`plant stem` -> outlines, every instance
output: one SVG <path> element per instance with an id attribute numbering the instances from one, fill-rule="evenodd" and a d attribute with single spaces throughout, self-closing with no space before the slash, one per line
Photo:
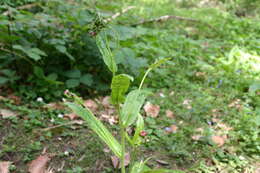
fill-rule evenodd
<path id="1" fill-rule="evenodd" d="M 121 153 L 120 162 L 121 166 L 120 164 L 121 168 L 121 173 L 126 173 L 125 166 L 125 147 L 126 143 L 125 138 L 126 140 L 125 133 L 125 127 L 123 125 L 121 117 L 121 113 L 119 104 L 116 104 L 116 108 L 119 116 L 120 134 L 121 138 L 121 148 L 122 146 Z"/>
<path id="2" fill-rule="evenodd" d="M 121 144 L 122 148 L 121 159 L 120 158 L 121 162 L 120 160 L 121 166 L 121 173 L 125 173 L 126 172 L 125 169 L 125 128 L 121 125 L 120 129 L 121 133 L 120 131 L 121 135 Z"/>
<path id="3" fill-rule="evenodd" d="M 146 71 L 145 75 L 144 75 L 142 80 L 139 86 L 139 91 L 141 89 L 145 79 L 150 71 L 153 69 L 151 68 L 150 68 Z"/>
<path id="4" fill-rule="evenodd" d="M 131 171 L 133 167 L 136 159 L 137 157 L 137 146 L 133 146 L 131 153 L 130 157 L 131 155 L 131 162 L 130 169 Z"/>

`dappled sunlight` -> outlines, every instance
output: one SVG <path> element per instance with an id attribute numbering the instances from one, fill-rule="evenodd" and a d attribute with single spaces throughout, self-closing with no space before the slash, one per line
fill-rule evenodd
<path id="1" fill-rule="evenodd" d="M 224 58 L 222 59 L 222 63 L 225 65 L 226 69 L 226 70 L 235 72 L 239 74 L 240 73 L 244 74 L 251 78 L 255 79 L 259 79 L 260 75 L 260 55 L 254 53 L 247 52 L 241 48 L 240 48 L 236 46 L 229 52 L 227 60 L 226 58 Z"/>

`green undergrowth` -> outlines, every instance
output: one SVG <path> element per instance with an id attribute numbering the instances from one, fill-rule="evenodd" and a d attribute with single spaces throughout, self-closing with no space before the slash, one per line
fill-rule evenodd
<path id="1" fill-rule="evenodd" d="M 139 82 L 145 68 L 150 63 L 159 58 L 171 57 L 171 61 L 151 73 L 147 82 L 147 87 L 155 94 L 149 97 L 148 101 L 160 106 L 160 112 L 157 118 L 145 117 L 147 135 L 141 151 L 146 155 L 155 157 L 148 164 L 169 168 L 180 168 L 187 172 L 212 173 L 219 171 L 237 173 L 248 171 L 253 173 L 259 162 L 260 146 L 259 140 L 260 112 L 260 26 L 258 13 L 259 7 L 245 1 L 220 1 L 202 5 L 196 1 L 181 1 L 177 2 L 168 0 L 159 1 L 145 0 L 130 2 L 126 1 L 86 1 L 88 7 L 97 10 L 103 18 L 110 16 L 124 8 L 132 5 L 136 7 L 123 14 L 111 22 L 107 30 L 113 52 L 120 67 L 135 77 L 135 83 Z M 65 123 L 63 119 L 57 117 L 60 112 L 38 109 L 39 105 L 16 106 L 5 103 L 0 106 L 21 112 L 18 118 L 0 120 L 1 139 L 3 145 L 0 146 L 0 160 L 16 158 L 13 162 L 19 164 L 14 169 L 23 171 L 26 169 L 24 165 L 35 158 L 46 146 L 56 154 L 53 165 L 67 161 L 67 172 L 93 171 L 93 164 L 104 158 L 103 144 L 99 143 L 96 137 L 89 133 L 85 126 L 75 129 L 65 126 L 49 131 L 40 131 L 38 130 L 53 125 Z M 165 21 L 141 24 L 136 24 L 141 21 L 159 17 L 165 15 L 175 15 L 187 18 L 183 20 L 170 19 Z M 226 136 L 225 143 L 221 146 L 217 146 L 212 140 L 212 136 Z M 104 161 L 106 172 L 114 172 L 109 161 Z M 173 133 L 167 133 L 167 128 L 174 125 L 179 128 Z M 91 73 L 91 69 L 87 70 L 80 66 L 71 63 L 70 66 Z M 166 117 L 166 110 L 172 110 L 174 118 Z M 36 93 L 30 93 L 27 88 L 27 94 L 32 94 L 34 99 L 40 96 L 45 97 Z M 71 75 L 59 78 L 65 81 L 72 78 Z M 201 135 L 198 140 L 191 139 L 195 135 Z M 72 153 L 68 156 L 63 153 L 68 150 Z M 159 164 L 155 159 L 164 161 L 164 164 Z M 232 128 L 227 131 L 223 125 Z M 203 132 L 197 132 L 199 128 L 203 128 Z M 71 71 L 72 76 L 79 72 Z M 73 48 L 68 47 L 72 54 Z M 79 87 L 84 90 L 84 84 Z M 42 88 L 46 87 L 39 82 Z M 119 41 L 120 47 L 116 46 Z M 19 89 L 23 91 L 23 86 Z M 16 137 L 18 132 L 20 137 Z M 63 137 L 60 142 L 59 137 Z M 54 119 L 54 123 L 50 121 Z"/>

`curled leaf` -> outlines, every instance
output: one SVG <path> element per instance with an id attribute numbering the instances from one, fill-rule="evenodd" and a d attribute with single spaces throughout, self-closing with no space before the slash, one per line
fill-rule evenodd
<path id="1" fill-rule="evenodd" d="M 133 81 L 133 78 L 130 76 L 125 74 L 121 74 L 113 77 L 111 87 L 112 91 L 111 96 L 113 105 L 114 104 L 118 104 L 123 102 L 124 100 L 124 96 L 128 89 L 130 84 L 130 81 Z"/>

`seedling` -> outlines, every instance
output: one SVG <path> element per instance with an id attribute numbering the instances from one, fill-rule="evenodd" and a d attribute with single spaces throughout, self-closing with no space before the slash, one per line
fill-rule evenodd
<path id="1" fill-rule="evenodd" d="M 66 102 L 66 104 L 69 108 L 86 121 L 88 125 L 111 150 L 120 160 L 120 165 L 121 173 L 126 173 L 125 161 L 126 151 L 126 145 L 129 144 L 131 148 L 131 161 L 132 163 L 129 169 L 129 173 L 171 173 L 177 171 L 161 169 L 152 170 L 145 165 L 147 161 L 136 161 L 136 152 L 142 140 L 141 141 L 142 136 L 140 135 L 144 128 L 144 121 L 142 115 L 139 113 L 141 108 L 145 101 L 147 95 L 146 91 L 142 89 L 145 80 L 149 72 L 155 68 L 166 62 L 168 58 L 158 60 L 148 68 L 139 86 L 139 88 L 131 91 L 126 95 L 131 82 L 134 78 L 126 74 L 116 74 L 118 69 L 115 59 L 109 47 L 106 35 L 99 34 L 96 38 L 97 44 L 102 55 L 104 61 L 106 65 L 113 75 L 111 85 L 111 102 L 115 107 L 118 113 L 120 132 L 121 141 L 119 143 L 117 140 L 109 131 L 103 124 L 100 120 L 97 119 L 94 115 L 88 108 L 84 106 L 83 101 L 81 98 L 72 93 L 66 92 L 66 95 L 74 100 L 73 102 Z M 135 133 L 133 136 L 129 136 L 126 131 L 126 128 L 135 125 Z"/>

